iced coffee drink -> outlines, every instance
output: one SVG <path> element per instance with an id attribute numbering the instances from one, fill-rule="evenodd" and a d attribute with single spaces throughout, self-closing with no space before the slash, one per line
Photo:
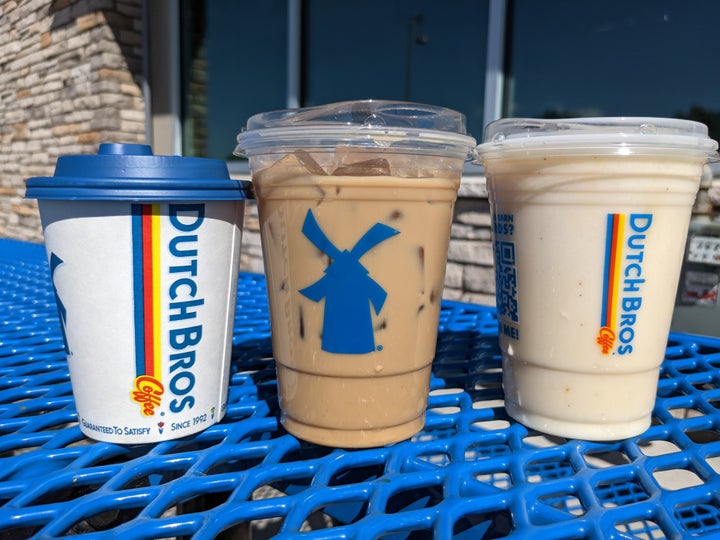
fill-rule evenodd
<path id="1" fill-rule="evenodd" d="M 715 155 L 716 143 L 708 139 L 705 125 L 677 120 L 653 119 L 507 120 L 490 124 L 478 152 L 487 174 L 493 224 L 498 312 L 506 408 L 511 415 L 528 426 L 550 434 L 598 440 L 618 439 L 640 434 L 649 426 L 655 399 L 659 369 L 664 356 L 689 219 L 704 163 Z"/>
<path id="2" fill-rule="evenodd" d="M 303 119 L 301 131 L 290 135 L 290 128 L 276 135 L 285 138 L 283 152 L 271 152 L 274 125 L 239 135 L 239 148 L 250 157 L 259 211 L 281 405 L 285 429 L 301 438 L 321 444 L 354 447 L 378 446 L 407 438 L 422 429 L 436 340 L 453 207 L 464 161 L 474 143 L 464 132 L 460 114 L 434 107 L 381 102 L 334 105 L 289 113 Z M 414 127 L 416 107 L 438 116 L 449 115 L 457 122 L 456 131 L 436 131 Z M 324 118 L 342 116 L 343 111 L 365 111 L 360 124 L 337 123 L 330 135 Z M 302 137 L 326 138 L 324 147 L 310 147 Z M 417 132 L 428 136 L 427 146 L 418 145 L 411 135 Z M 264 147 L 253 149 L 256 137 L 265 131 Z M 388 128 L 397 113 L 403 125 Z"/>

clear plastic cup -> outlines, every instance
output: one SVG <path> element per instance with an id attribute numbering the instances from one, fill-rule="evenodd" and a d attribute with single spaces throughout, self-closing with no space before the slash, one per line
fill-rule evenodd
<path id="1" fill-rule="evenodd" d="M 357 101 L 303 109 L 270 112 L 249 118 L 247 129 L 238 136 L 237 154 L 249 157 L 258 204 L 283 423 L 286 429 L 300 438 L 321 444 L 348 447 L 378 446 L 406 439 L 422 429 L 435 349 L 452 215 L 463 166 L 475 143 L 465 132 L 465 116 L 452 110 L 420 104 L 380 101 Z"/>
<path id="2" fill-rule="evenodd" d="M 510 415 L 530 427 L 549 434 L 595 440 L 613 440 L 640 434 L 650 425 L 660 367 L 663 362 L 691 211 L 705 163 L 717 157 L 717 143 L 707 137 L 707 127 L 697 122 L 657 118 L 585 118 L 552 120 L 506 119 L 491 123 L 486 129 L 485 142 L 476 148 L 476 160 L 485 166 L 492 214 L 496 277 L 496 290 L 506 407 Z"/>
<path id="3" fill-rule="evenodd" d="M 130 144 L 102 144 L 97 155 L 79 155 L 59 157 L 54 177 L 28 179 L 26 196 L 38 199 L 47 255 L 61 323 L 80 429 L 94 439 L 119 443 L 147 443 L 183 437 L 209 427 L 224 417 L 227 399 L 237 281 L 245 199 L 252 196 L 250 183 L 230 180 L 225 162 L 208 159 L 153 155 L 149 146 Z"/>

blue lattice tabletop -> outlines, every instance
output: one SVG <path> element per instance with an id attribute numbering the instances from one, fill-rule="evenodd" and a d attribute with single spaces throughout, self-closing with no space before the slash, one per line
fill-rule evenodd
<path id="1" fill-rule="evenodd" d="M 124 446 L 87 440 L 78 427 L 60 331 L 43 246 L 0 239 L 0 539 L 78 536 L 89 539 L 238 538 L 250 529 L 280 538 L 334 539 L 511 538 L 517 539 L 720 538 L 720 340 L 672 334 L 659 384 L 653 425 L 640 437 L 608 444 L 550 438 L 528 430 L 508 417 L 503 407 L 496 320 L 492 308 L 444 301 L 425 430 L 411 440 L 383 448 L 348 451 L 305 444 L 285 432 L 279 424 L 264 279 L 259 275 L 241 274 L 235 323 L 232 378 L 227 415 L 222 422 L 193 437 L 150 445 Z"/>

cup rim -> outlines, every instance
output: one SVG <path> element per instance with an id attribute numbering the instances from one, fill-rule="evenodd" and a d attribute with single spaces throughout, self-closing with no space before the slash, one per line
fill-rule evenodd
<path id="1" fill-rule="evenodd" d="M 486 160 L 500 157 L 502 152 L 512 151 L 535 155 L 539 152 L 558 154 L 564 152 L 574 155 L 581 154 L 612 154 L 619 155 L 642 154 L 654 154 L 672 152 L 691 153 L 709 160 L 718 160 L 718 142 L 708 137 L 708 129 L 705 124 L 690 120 L 655 117 L 589 117 L 583 118 L 541 119 L 533 118 L 507 118 L 494 121 L 487 126 L 484 135 L 484 142 L 474 149 L 474 162 L 479 163 Z"/>
<path id="2" fill-rule="evenodd" d="M 240 200 L 254 198 L 252 184 L 245 180 L 235 180 L 230 177 L 226 161 L 198 157 L 154 155 L 149 145 L 121 143 L 102 143 L 96 154 L 79 154 L 62 156 L 58 158 L 53 176 L 29 178 L 26 183 L 26 198 L 68 200 L 161 201 L 184 200 Z"/>
<path id="3" fill-rule="evenodd" d="M 412 102 L 370 99 L 333 103 L 312 107 L 293 109 L 284 109 L 257 114 L 248 119 L 246 127 L 238 134 L 234 154 L 245 158 L 263 154 L 289 153 L 299 148 L 318 151 L 332 151 L 339 146 L 349 146 L 401 153 L 440 155 L 467 159 L 476 144 L 476 140 L 466 133 L 466 120 L 464 114 L 448 108 Z"/>

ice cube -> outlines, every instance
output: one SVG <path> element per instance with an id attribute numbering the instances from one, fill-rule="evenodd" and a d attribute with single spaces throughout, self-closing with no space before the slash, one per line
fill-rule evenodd
<path id="1" fill-rule="evenodd" d="M 275 155 L 261 156 L 254 157 L 252 162 L 253 174 L 255 181 L 261 181 L 267 179 L 275 182 L 307 174 L 319 176 L 326 176 L 327 172 L 310 153 L 304 150 L 297 150 L 272 162 L 268 161 Z"/>
<path id="2" fill-rule="evenodd" d="M 385 176 L 393 174 L 388 159 L 392 156 L 389 156 L 375 148 L 366 148 L 338 145 L 336 149 L 333 167 L 329 169 L 333 175 L 342 176 Z"/>
<path id="3" fill-rule="evenodd" d="M 391 164 L 396 176 L 408 178 L 431 178 L 444 176 L 455 169 L 457 169 L 457 160 L 447 160 L 443 157 L 406 154 L 396 154 Z"/>
<path id="4" fill-rule="evenodd" d="M 311 174 L 318 175 L 327 175 L 326 171 L 310 153 L 304 150 L 296 150 L 293 154 L 297 159 L 300 164 L 308 170 Z"/>
<path id="5" fill-rule="evenodd" d="M 334 165 L 327 169 L 334 175 L 357 176 L 374 176 L 387 175 L 411 178 L 424 178 L 443 177 L 449 174 L 457 175 L 458 160 L 429 155 L 425 155 L 396 151 L 390 148 L 385 150 L 374 148 L 366 148 L 347 146 L 337 146 Z"/>
<path id="6" fill-rule="evenodd" d="M 375 158 L 347 164 L 338 167 L 331 173 L 335 176 L 387 176 L 391 175 L 390 166 L 387 159 L 383 158 Z"/>

